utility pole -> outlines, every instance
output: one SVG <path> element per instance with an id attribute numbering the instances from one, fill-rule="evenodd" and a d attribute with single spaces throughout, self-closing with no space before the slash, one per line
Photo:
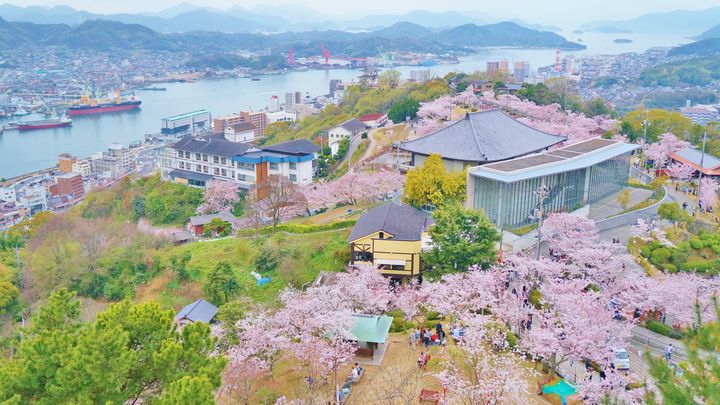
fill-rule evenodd
<path id="1" fill-rule="evenodd" d="M 704 160 L 706 148 L 707 129 L 703 134 L 702 150 L 701 157 L 699 174 L 698 181 L 698 195 L 697 206 L 699 211 L 700 206 L 701 196 L 701 183 L 703 174 L 702 170 L 704 169 Z"/>
<path id="2" fill-rule="evenodd" d="M 545 200 L 548 198 L 551 192 L 551 188 L 543 184 L 543 185 L 534 192 L 538 199 L 538 205 L 537 212 L 535 216 L 538 222 L 537 229 L 537 241 L 536 256 L 536 260 L 540 260 L 541 240 L 542 235 L 541 231 L 543 216 L 543 208 Z"/>

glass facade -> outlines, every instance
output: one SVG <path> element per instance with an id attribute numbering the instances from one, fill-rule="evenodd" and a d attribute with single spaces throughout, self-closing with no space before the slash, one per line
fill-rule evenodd
<path id="1" fill-rule="evenodd" d="M 498 226 L 521 226 L 535 221 L 531 217 L 539 206 L 535 192 L 543 185 L 549 187 L 551 191 L 543 206 L 545 212 L 573 211 L 585 205 L 594 203 L 623 189 L 628 180 L 630 161 L 630 152 L 589 167 L 508 183 L 486 178 L 474 176 L 473 207 L 484 211 L 487 217 Z"/>

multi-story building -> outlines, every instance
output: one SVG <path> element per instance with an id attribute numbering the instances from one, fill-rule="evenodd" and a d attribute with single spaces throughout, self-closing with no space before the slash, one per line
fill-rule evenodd
<path id="1" fill-rule="evenodd" d="M 243 189 L 248 190 L 272 175 L 286 176 L 291 182 L 299 185 L 311 183 L 317 167 L 317 153 L 319 148 L 307 140 L 296 140 L 269 146 L 261 147 L 245 142 L 233 142 L 216 136 L 208 137 L 192 137 L 188 136 L 165 149 L 161 156 L 160 163 L 161 175 L 163 179 L 204 188 L 210 180 L 216 179 L 236 182 Z"/>
<path id="2" fill-rule="evenodd" d="M 710 122 L 717 121 L 718 119 L 718 110 L 713 107 L 703 106 L 687 107 L 681 108 L 680 113 L 686 117 L 691 119 L 695 124 L 705 125 Z"/>
<path id="3" fill-rule="evenodd" d="M 69 173 L 73 172 L 73 166 L 78 159 L 74 156 L 68 153 L 63 153 L 58 156 L 59 170 L 63 173 Z"/>
<path id="4" fill-rule="evenodd" d="M 85 195 L 83 180 L 82 176 L 77 173 L 67 173 L 56 177 L 57 183 L 51 187 L 51 193 L 53 196 L 68 195 L 75 199 L 79 199 Z"/>
<path id="5" fill-rule="evenodd" d="M 366 130 L 366 126 L 360 120 L 353 118 L 330 130 L 328 134 L 328 143 L 331 149 L 331 153 L 334 155 L 338 153 L 339 147 L 342 140 L 346 138 L 352 139 L 355 136 Z"/>
<path id="6" fill-rule="evenodd" d="M 271 112 L 266 113 L 267 124 L 269 125 L 276 122 L 294 122 L 296 119 L 296 114 L 291 112 L 281 111 Z"/>
<path id="7" fill-rule="evenodd" d="M 77 173 L 85 177 L 89 176 L 92 172 L 92 168 L 91 161 L 87 159 L 78 160 L 73 163 L 72 168 L 72 172 Z"/>
<path id="8" fill-rule="evenodd" d="M 267 125 L 267 121 L 265 112 L 259 111 L 243 111 L 238 114 L 243 118 L 243 122 L 249 123 L 254 126 L 255 139 L 259 139 L 264 137 L 265 129 Z"/>
<path id="9" fill-rule="evenodd" d="M 195 131 L 205 128 L 209 128 L 211 121 L 211 113 L 207 110 L 200 110 L 164 118 L 161 121 L 161 132 L 164 134 L 174 134 L 184 132 L 195 133 Z"/>
<path id="10" fill-rule="evenodd" d="M 246 142 L 255 140 L 256 130 L 255 126 L 253 124 L 246 122 L 240 122 L 242 123 L 234 124 L 229 126 L 224 129 L 224 138 L 232 142 Z"/>
<path id="11" fill-rule="evenodd" d="M 123 148 L 121 144 L 111 144 L 107 152 L 103 153 L 102 155 L 92 159 L 91 164 L 91 172 L 97 174 L 113 179 L 117 179 L 129 173 L 133 168 L 133 157 L 132 153 L 129 149 Z"/>
<path id="12" fill-rule="evenodd" d="M 11 227 L 15 225 L 21 221 L 24 217 L 23 209 L 13 202 L 0 202 L 0 231 L 7 231 Z"/>
<path id="13" fill-rule="evenodd" d="M 227 116 L 216 118 L 213 121 L 213 131 L 216 133 L 223 132 L 227 127 L 238 124 L 244 122 L 243 117 L 239 114 L 232 114 Z"/>
<path id="14" fill-rule="evenodd" d="M 287 92 L 285 95 L 285 111 L 293 111 L 293 107 L 297 104 L 301 104 L 302 102 L 302 93 L 297 91 L 295 92 Z"/>
<path id="15" fill-rule="evenodd" d="M 0 201 L 9 202 L 15 202 L 17 197 L 16 193 L 16 189 L 14 185 L 9 185 L 11 186 L 4 187 L 0 187 Z"/>
<path id="16" fill-rule="evenodd" d="M 311 115 L 315 114 L 319 112 L 318 108 L 310 104 L 295 104 L 290 111 L 296 115 L 296 120 L 301 121 L 307 117 Z"/>
<path id="17" fill-rule="evenodd" d="M 34 215 L 39 212 L 47 210 L 47 191 L 44 185 L 37 185 L 33 186 L 27 186 L 20 191 L 17 196 L 17 202 L 21 207 L 25 207 L 29 211 L 29 215 Z"/>
<path id="18" fill-rule="evenodd" d="M 525 61 L 515 61 L 514 64 L 513 76 L 516 82 L 524 82 L 530 75 L 530 66 L 529 62 Z"/>

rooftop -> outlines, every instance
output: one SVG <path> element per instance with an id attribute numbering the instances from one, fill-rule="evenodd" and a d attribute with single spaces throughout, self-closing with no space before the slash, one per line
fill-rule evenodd
<path id="1" fill-rule="evenodd" d="M 257 128 L 252 123 L 246 122 L 240 122 L 242 123 L 234 124 L 227 127 L 231 128 L 236 132 L 254 131 Z"/>
<path id="2" fill-rule="evenodd" d="M 340 124 L 339 126 L 349 131 L 350 132 L 356 132 L 365 130 L 366 128 L 365 124 L 363 123 L 359 120 L 355 118 L 353 118 Z"/>
<path id="3" fill-rule="evenodd" d="M 432 217 L 428 213 L 408 205 L 391 202 L 384 205 L 371 209 L 359 218 L 350 235 L 347 241 L 353 241 L 377 232 L 382 231 L 392 236 L 392 240 L 409 241 L 414 241 L 421 240 L 423 232 L 427 230 L 433 223 Z"/>
<path id="4" fill-rule="evenodd" d="M 677 161 L 688 165 L 700 171 L 702 161 L 702 170 L 704 174 L 711 174 L 715 175 L 720 174 L 720 159 L 717 158 L 707 153 L 703 156 L 702 152 L 692 147 L 688 147 L 671 154 L 670 157 Z M 716 171 L 719 173 L 714 173 Z"/>
<path id="5" fill-rule="evenodd" d="M 358 119 L 361 121 L 373 121 L 377 120 L 386 116 L 386 114 L 380 113 L 377 113 L 373 114 L 368 114 L 363 116 Z"/>
<path id="6" fill-rule="evenodd" d="M 471 168 L 469 172 L 472 176 L 487 178 L 508 183 L 586 168 L 637 149 L 640 146 L 608 139 L 595 138 L 564 147 L 559 149 L 525 157 L 518 158 L 502 162 Z"/>
<path id="7" fill-rule="evenodd" d="M 220 212 L 220 213 L 200 215 L 196 216 L 191 216 L 189 219 L 189 223 L 193 226 L 204 225 L 210 223 L 213 219 L 218 218 L 222 220 L 230 223 L 234 226 L 237 225 L 237 219 L 232 213 L 228 212 Z"/>
<path id="8" fill-rule="evenodd" d="M 196 111 L 180 114 L 163 118 L 163 120 L 177 120 L 191 117 L 204 114 L 209 114 L 210 112 L 209 111 L 205 109 L 201 109 Z"/>
<path id="9" fill-rule="evenodd" d="M 263 146 L 264 150 L 268 151 L 291 154 L 311 154 L 317 152 L 320 148 L 307 139 L 297 139 L 273 145 Z"/>
<path id="10" fill-rule="evenodd" d="M 178 178 L 188 179 L 186 180 L 207 181 L 212 179 L 212 175 L 200 173 L 178 169 L 174 169 L 167 175 L 172 179 Z"/>
<path id="11" fill-rule="evenodd" d="M 386 315 L 379 316 L 374 315 L 353 314 L 354 323 L 350 333 L 355 337 L 357 341 L 362 342 L 377 343 L 382 344 L 386 341 L 393 318 Z"/>
<path id="12" fill-rule="evenodd" d="M 248 143 L 239 143 L 213 137 L 203 138 L 198 138 L 190 136 L 186 136 L 177 142 L 172 146 L 173 149 L 219 156 L 231 157 L 242 154 L 255 146 Z"/>
<path id="13" fill-rule="evenodd" d="M 563 136 L 552 135 L 532 128 L 509 116 L 499 109 L 468 113 L 464 118 L 429 135 L 410 141 L 402 142 L 400 148 L 406 151 L 423 155 L 438 154 L 447 159 L 471 162 L 486 163 L 501 161 L 541 151 L 566 140 Z"/>
<path id="14" fill-rule="evenodd" d="M 174 321 L 188 320 L 191 322 L 196 322 L 198 321 L 208 323 L 214 318 L 218 311 L 217 307 L 203 299 L 200 299 L 182 308 L 174 317 Z"/>

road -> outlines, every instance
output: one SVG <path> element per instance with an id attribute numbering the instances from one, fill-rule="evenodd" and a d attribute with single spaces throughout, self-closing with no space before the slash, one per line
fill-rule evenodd
<path id="1" fill-rule="evenodd" d="M 152 146 L 139 150 L 135 158 L 136 166 L 136 173 L 138 177 L 144 177 L 155 173 L 158 169 L 158 156 L 163 147 L 155 146 Z"/>

